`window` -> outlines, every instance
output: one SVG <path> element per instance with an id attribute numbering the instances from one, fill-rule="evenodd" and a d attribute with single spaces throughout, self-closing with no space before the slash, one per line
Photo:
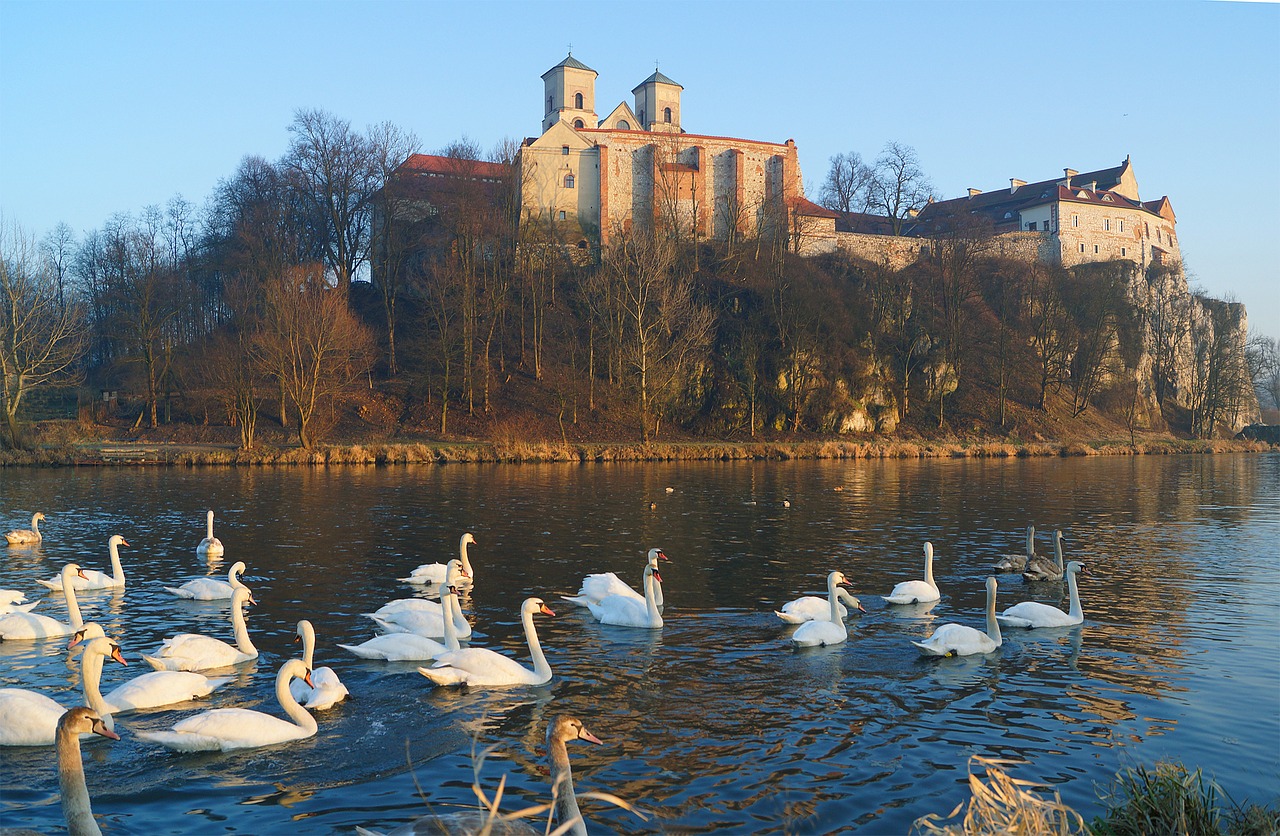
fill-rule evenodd
<path id="1" fill-rule="evenodd" d="M 1111 226 L 1109 218 L 1103 220 L 1103 227 L 1104 231 L 1110 231 Z"/>
<path id="2" fill-rule="evenodd" d="M 566 213 L 564 210 L 560 210 L 558 214 L 558 219 L 562 221 L 566 219 Z"/>
<path id="3" fill-rule="evenodd" d="M 670 107 L 664 109 L 663 115 L 664 115 L 664 123 L 672 123 L 672 112 Z"/>
<path id="4" fill-rule="evenodd" d="M 1156 234 L 1158 243 L 1161 239 L 1161 232 L 1159 228 L 1157 228 L 1157 232 Z"/>
<path id="5" fill-rule="evenodd" d="M 547 111 L 550 112 L 554 109 L 553 97 L 548 96 L 547 101 Z"/>
<path id="6" fill-rule="evenodd" d="M 581 239 L 576 245 L 579 250 L 583 250 L 585 251 L 588 247 L 588 243 L 585 239 Z"/>
<path id="7" fill-rule="evenodd" d="M 570 153 L 570 147 L 567 145 L 563 145 L 561 152 L 563 156 L 568 156 Z"/>
<path id="8" fill-rule="evenodd" d="M 625 130 L 630 130 L 630 124 L 625 120 L 620 120 L 617 125 L 618 129 Z"/>
<path id="9" fill-rule="evenodd" d="M 577 118 L 574 122 L 574 128 L 581 129 L 585 127 L 583 120 Z"/>
<path id="10" fill-rule="evenodd" d="M 1099 246 L 1095 244 L 1093 250 L 1094 248 L 1094 252 L 1096 255 L 1099 251 Z"/>
<path id="11" fill-rule="evenodd" d="M 1112 199 L 1111 195 L 1107 194 L 1103 195 L 1101 199 L 1105 202 L 1112 202 L 1113 199 Z"/>
<path id="12" fill-rule="evenodd" d="M 567 174 L 564 179 L 564 187 L 567 189 L 573 189 L 575 186 L 575 179 L 573 174 Z"/>
<path id="13" fill-rule="evenodd" d="M 1081 243 L 1080 245 L 1079 243 L 1079 250 L 1082 255 L 1085 251 L 1085 244 Z"/>
<path id="14" fill-rule="evenodd" d="M 583 110 L 583 96 L 580 92 L 575 94 L 575 109 Z"/>
<path id="15" fill-rule="evenodd" d="M 1120 232 L 1124 232 L 1124 221 L 1125 220 L 1121 219 L 1118 222 L 1119 226 L 1119 230 Z"/>
<path id="16" fill-rule="evenodd" d="M 638 114 L 639 121 L 642 128 L 645 123 L 645 110 L 641 109 Z"/>
<path id="17" fill-rule="evenodd" d="M 1127 248 L 1123 247 L 1121 247 L 1121 251 L 1120 253 L 1122 257 L 1126 257 L 1127 253 Z"/>
<path id="18" fill-rule="evenodd" d="M 1079 227 L 1079 216 L 1076 214 L 1072 214 L 1072 227 Z"/>
<path id="19" fill-rule="evenodd" d="M 1027 226 L 1027 231 L 1037 231 L 1037 222 L 1029 222 Z"/>

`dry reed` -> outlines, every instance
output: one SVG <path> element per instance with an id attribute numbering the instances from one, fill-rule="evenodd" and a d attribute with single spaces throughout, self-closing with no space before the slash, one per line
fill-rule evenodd
<path id="1" fill-rule="evenodd" d="M 1016 836 L 1030 836 L 1034 834 L 1085 834 L 1090 833 L 1082 817 L 1062 801 L 1056 791 L 1050 800 L 1027 790 L 1036 783 L 1010 777 L 1003 768 L 1018 761 L 986 758 L 974 755 L 969 760 L 969 776 L 970 798 L 959 805 L 945 818 L 931 813 L 914 821 L 913 832 L 951 836 L 975 836 L 979 834 L 1012 834 Z M 975 761 L 985 769 L 985 780 L 974 774 Z"/>

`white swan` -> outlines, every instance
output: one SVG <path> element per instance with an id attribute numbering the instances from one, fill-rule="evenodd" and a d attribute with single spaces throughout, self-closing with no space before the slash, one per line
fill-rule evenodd
<path id="1" fill-rule="evenodd" d="M 197 556 L 216 557 L 224 555 L 224 547 L 220 540 L 213 535 L 213 526 L 214 514 L 213 510 L 208 510 L 206 519 L 207 521 L 207 533 L 205 538 L 201 540 L 196 549 Z"/>
<path id="2" fill-rule="evenodd" d="M 439 685 L 466 685 L 484 687 L 496 687 L 516 685 L 539 685 L 548 682 L 553 675 L 539 642 L 533 620 L 534 613 L 555 615 L 540 598 L 532 597 L 524 601 L 521 608 L 521 616 L 527 643 L 533 664 L 532 671 L 510 658 L 487 648 L 465 648 L 447 652 L 439 656 L 434 666 L 417 668 L 420 673 Z"/>
<path id="3" fill-rule="evenodd" d="M 1078 561 L 1071 561 L 1066 565 L 1065 574 L 1069 591 L 1069 612 L 1065 613 L 1056 607 L 1037 602 L 1022 602 L 1008 608 L 1001 614 L 996 617 L 1000 626 L 1009 627 L 1036 628 L 1069 626 L 1082 624 L 1084 617 L 1077 587 L 1077 574 L 1084 568 Z"/>
<path id="4" fill-rule="evenodd" d="M 644 602 L 644 595 L 637 592 L 613 572 L 588 575 L 584 577 L 577 595 L 573 597 L 562 596 L 561 600 L 580 606 L 599 603 L 610 595 L 620 595 Z M 659 560 L 669 560 L 661 548 L 653 548 L 647 552 L 647 564 L 657 570 Z M 659 582 L 655 588 L 654 599 L 660 609 L 664 606 L 663 587 Z"/>
<path id="5" fill-rule="evenodd" d="M 839 601 L 840 587 L 849 585 L 845 576 L 841 571 L 832 571 L 828 576 L 828 590 L 829 594 L 827 618 L 822 620 L 811 620 L 800 625 L 791 636 L 791 642 L 798 646 L 825 646 L 843 643 L 847 640 L 847 629 L 844 623 Z M 852 601 L 858 610 L 863 610 L 855 597 Z"/>
<path id="6" fill-rule="evenodd" d="M 0 640 L 22 640 L 64 636 L 69 635 L 82 628 L 84 623 L 75 593 L 73 580 L 82 572 L 77 564 L 69 563 L 63 567 L 61 577 L 67 589 L 65 597 L 70 623 L 65 623 L 44 615 L 27 612 L 15 612 L 0 617 Z"/>
<path id="7" fill-rule="evenodd" d="M 1028 525 L 1026 531 L 1025 553 L 1020 555 L 1016 554 L 1003 554 L 994 567 L 995 572 L 1020 572 L 1024 570 L 1028 561 L 1035 558 L 1034 543 L 1035 530 L 1033 525 Z"/>
<path id="8" fill-rule="evenodd" d="M 443 600 L 439 601 L 416 597 L 390 600 L 369 616 L 389 616 L 393 613 L 406 610 L 418 610 L 437 613 L 443 613 Z M 455 558 L 449 561 L 446 567 L 445 580 L 442 586 L 441 598 L 443 599 L 443 589 L 450 586 L 456 586 L 462 579 L 463 571 L 460 559 Z"/>
<path id="9" fill-rule="evenodd" d="M 30 529 L 17 529 L 10 531 L 4 535 L 7 542 L 11 545 L 16 545 L 38 543 L 42 541 L 42 535 L 39 530 L 38 526 L 39 522 L 46 519 L 44 513 L 37 512 L 33 515 Z"/>
<path id="10" fill-rule="evenodd" d="M 316 734 L 317 723 L 310 713 L 295 700 L 289 691 L 289 681 L 296 677 L 309 683 L 310 675 L 304 663 L 298 659 L 290 659 L 283 664 L 276 677 L 275 691 L 278 702 L 290 719 L 286 720 L 267 713 L 241 708 L 226 708 L 210 710 L 185 718 L 174 725 L 171 731 L 151 732 L 138 732 L 137 737 L 180 751 L 227 751 L 265 746 L 308 738 Z"/>
<path id="11" fill-rule="evenodd" d="M 780 611 L 774 611 L 775 615 L 784 622 L 791 624 L 802 624 L 809 621 L 817 621 L 830 620 L 831 616 L 830 599 L 817 596 L 804 596 L 784 604 Z M 841 588 L 836 588 L 836 594 L 838 599 L 837 611 L 842 619 L 848 617 L 848 611 L 842 601 L 865 613 L 858 599 L 847 593 Z"/>
<path id="12" fill-rule="evenodd" d="M 0 615 L 18 612 L 29 612 L 38 605 L 39 601 L 23 603 L 26 599 L 25 593 L 18 590 L 0 590 Z"/>
<path id="13" fill-rule="evenodd" d="M 229 666 L 256 658 L 259 654 L 249 637 L 243 606 L 255 603 L 248 589 L 242 586 L 234 591 L 230 609 L 236 644 L 232 646 L 224 641 L 198 634 L 179 634 L 165 640 L 152 656 L 143 654 L 142 658 L 156 670 L 198 671 Z"/>
<path id="14" fill-rule="evenodd" d="M 1029 561 L 1023 575 L 1024 579 L 1030 581 L 1043 581 L 1062 580 L 1064 572 L 1064 561 L 1062 544 L 1065 538 L 1061 530 L 1055 530 L 1052 537 L 1054 548 L 1054 559 L 1039 557 Z"/>
<path id="15" fill-rule="evenodd" d="M 314 628 L 310 621 L 303 619 L 297 623 L 297 635 L 303 644 L 303 662 L 311 672 L 309 683 L 294 679 L 290 684 L 291 694 L 299 703 L 313 710 L 321 710 L 331 707 L 349 696 L 349 691 L 330 667 L 313 668 L 315 641 Z"/>
<path id="16" fill-rule="evenodd" d="M 418 584 L 444 584 L 447 580 L 447 565 L 438 563 L 418 565 L 407 577 L 397 579 L 403 582 Z M 468 545 L 477 543 L 470 532 L 462 534 L 459 543 L 459 556 L 463 573 L 462 583 L 470 583 L 474 578 L 474 572 L 468 556 Z"/>
<path id="17" fill-rule="evenodd" d="M 163 587 L 167 591 L 184 599 L 205 600 L 214 600 L 231 599 L 234 589 L 246 586 L 240 580 L 240 576 L 247 568 L 244 562 L 238 561 L 229 568 L 227 582 L 211 578 L 201 578 L 186 582 L 177 587 Z"/>
<path id="18" fill-rule="evenodd" d="M 448 651 L 460 649 L 456 631 L 446 628 L 445 643 L 413 633 L 388 633 L 377 636 L 359 645 L 337 645 L 363 658 L 393 661 L 424 661 L 431 660 Z M 442 606 L 458 608 L 456 587 L 448 586 L 442 590 Z"/>
<path id="19" fill-rule="evenodd" d="M 89 623 L 74 635 L 67 648 L 85 641 L 81 665 L 81 685 L 86 702 L 114 729 L 112 715 L 175 704 L 207 696 L 218 688 L 232 681 L 233 677 L 207 677 L 199 673 L 184 671 L 150 671 L 120 685 L 104 696 L 100 687 L 103 662 L 108 657 L 126 666 L 119 645 L 105 635 L 101 627 L 95 623 Z"/>
<path id="20" fill-rule="evenodd" d="M 987 593 L 986 622 L 986 633 L 968 626 L 950 623 L 938 627 L 928 639 L 922 642 L 912 642 L 926 656 L 961 656 L 991 653 L 1002 645 L 1002 637 L 995 613 L 997 582 L 994 577 L 988 577 L 986 584 Z"/>
<path id="21" fill-rule="evenodd" d="M 572 740 L 585 740 L 595 744 L 603 744 L 601 740 L 587 730 L 581 721 L 571 716 L 559 716 L 548 726 L 547 743 L 550 766 L 554 813 L 554 820 L 558 827 L 557 831 L 580 836 L 587 836 L 587 829 L 578 804 L 572 777 L 572 772 L 566 744 Z"/>
<path id="22" fill-rule="evenodd" d="M 5 688 L 0 690 L 0 746 L 10 745 L 19 746 L 46 746 L 54 743 L 59 719 L 67 709 L 44 694 L 24 689 Z M 107 729 L 113 727 L 110 718 L 106 718 Z M 117 655 L 116 660 L 123 662 Z M 81 660 L 82 670 L 85 663 Z"/>
<path id="23" fill-rule="evenodd" d="M 109 551 L 113 574 L 109 575 L 99 570 L 82 570 L 77 577 L 73 578 L 73 584 L 76 591 L 84 591 L 101 589 L 120 588 L 125 587 L 125 577 L 118 550 L 120 546 L 130 546 L 122 535 L 113 535 L 109 540 Z M 63 578 L 59 575 L 47 580 L 36 580 L 41 584 L 54 591 L 63 591 Z"/>
<path id="24" fill-rule="evenodd" d="M 101 836 L 101 832 L 93 816 L 84 772 L 79 739 L 82 735 L 97 734 L 112 740 L 120 740 L 119 736 L 90 708 L 79 706 L 68 710 L 59 718 L 56 728 L 56 743 L 60 791 L 64 818 L 71 836 Z"/>
<path id="25" fill-rule="evenodd" d="M 389 633 L 413 633 L 425 637 L 435 639 L 447 636 L 445 610 L 443 604 L 432 606 L 435 602 L 423 602 L 422 606 L 399 606 L 390 610 L 364 614 Z M 448 620 L 458 637 L 467 638 L 472 634 L 471 624 L 462 616 L 461 609 L 456 603 L 449 613 Z M 464 577 L 461 561 L 455 558 L 446 566 L 446 575 L 451 581 Z"/>
<path id="26" fill-rule="evenodd" d="M 909 604 L 924 603 L 940 599 L 940 593 L 933 576 L 933 548 L 931 542 L 926 542 L 924 546 L 925 562 L 925 577 L 923 581 L 916 580 L 898 583 L 888 596 L 882 596 L 885 601 L 892 604 Z"/>
<path id="27" fill-rule="evenodd" d="M 664 623 L 662 616 L 658 609 L 654 592 L 655 587 L 661 583 L 661 577 L 656 568 L 647 564 L 644 570 L 642 584 L 645 594 L 642 600 L 623 595 L 612 595 L 605 598 L 597 604 L 588 603 L 587 605 L 593 616 L 602 624 L 647 629 L 661 629 Z"/>

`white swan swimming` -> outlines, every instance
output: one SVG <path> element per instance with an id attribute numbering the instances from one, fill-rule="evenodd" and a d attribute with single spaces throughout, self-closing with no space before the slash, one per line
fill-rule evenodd
<path id="1" fill-rule="evenodd" d="M 995 613 L 997 582 L 994 577 L 988 577 L 986 583 L 987 594 L 986 619 L 986 633 L 965 625 L 950 623 L 938 627 L 928 639 L 922 642 L 912 642 L 926 656 L 961 656 L 991 653 L 1002 645 L 1002 637 Z"/>
<path id="2" fill-rule="evenodd" d="M 112 535 L 108 541 L 111 564 L 113 573 L 109 575 L 99 570 L 82 570 L 72 581 L 76 592 L 102 589 L 121 588 L 125 587 L 125 577 L 119 554 L 119 546 L 130 546 L 122 535 Z M 47 580 L 37 579 L 37 582 L 54 591 L 63 591 L 63 577 L 59 575 Z"/>
<path id="3" fill-rule="evenodd" d="M 232 681 L 233 677 L 207 677 L 200 673 L 184 671 L 150 671 L 120 685 L 104 696 L 100 687 L 103 662 L 108 657 L 126 666 L 118 644 L 107 636 L 97 623 L 89 623 L 74 635 L 67 648 L 85 642 L 81 665 L 82 690 L 86 701 L 114 729 L 112 715 L 175 704 L 207 696 L 218 688 Z"/>
<path id="4" fill-rule="evenodd" d="M 888 596 L 882 596 L 885 601 L 892 604 L 910 604 L 925 603 L 940 599 L 940 593 L 933 576 L 933 548 L 931 542 L 925 542 L 924 546 L 925 564 L 925 577 L 924 581 L 916 580 L 898 583 Z"/>
<path id="5" fill-rule="evenodd" d="M 644 595 L 636 591 L 613 572 L 588 575 L 584 577 L 577 595 L 572 597 L 562 596 L 561 600 L 580 606 L 587 606 L 591 604 L 599 604 L 603 599 L 612 595 L 620 595 L 644 602 Z M 669 560 L 661 548 L 651 548 L 647 554 L 647 564 L 657 570 L 659 560 Z M 665 605 L 661 582 L 655 586 L 655 601 L 660 609 Z"/>
<path id="6" fill-rule="evenodd" d="M 25 689 L 3 688 L 0 692 L 0 746 L 46 746 L 54 743 L 59 719 L 67 709 L 51 698 L 38 692 Z M 113 728 L 110 719 L 105 718 L 107 728 Z M 123 658 L 116 656 L 117 661 L 123 662 Z"/>
<path id="7" fill-rule="evenodd" d="M 101 832 L 93 816 L 90 799 L 85 778 L 79 740 L 82 735 L 97 734 L 112 740 L 120 740 L 119 736 L 90 708 L 79 706 L 67 710 L 59 719 L 56 726 L 56 743 L 60 792 L 64 818 L 71 836 L 101 836 Z"/>
<path id="8" fill-rule="evenodd" d="M 1035 530 L 1033 525 L 1028 525 L 1026 531 L 1025 553 L 1020 555 L 1016 554 L 1003 554 L 994 567 L 995 572 L 1020 572 L 1024 570 L 1028 561 L 1035 558 L 1034 543 Z"/>
<path id="9" fill-rule="evenodd" d="M 4 534 L 5 538 L 10 545 L 17 545 L 38 543 L 43 540 L 38 526 L 39 522 L 46 519 L 42 512 L 37 512 L 33 515 L 30 529 L 16 529 Z"/>
<path id="10" fill-rule="evenodd" d="M 198 556 L 213 557 L 217 557 L 224 554 L 224 547 L 220 540 L 214 536 L 213 529 L 214 514 L 213 510 L 208 510 L 206 518 L 207 522 L 207 530 L 206 537 L 197 545 L 196 552 Z"/>
<path id="11" fill-rule="evenodd" d="M 421 564 L 412 571 L 409 576 L 397 579 L 403 582 L 418 584 L 442 584 L 447 582 L 447 565 L 438 563 L 431 564 Z M 474 579 L 474 571 L 468 557 L 468 545 L 477 543 L 470 532 L 462 534 L 459 543 L 459 556 L 463 573 L 460 583 L 471 583 Z"/>
<path id="12" fill-rule="evenodd" d="M 1008 608 L 1001 614 L 997 616 L 998 623 L 1004 627 L 1040 628 L 1070 626 L 1080 624 L 1085 621 L 1077 587 L 1077 575 L 1084 567 L 1078 561 L 1072 561 L 1067 564 L 1065 572 L 1069 593 L 1069 612 L 1065 613 L 1057 607 L 1037 602 L 1022 602 Z"/>
<path id="13" fill-rule="evenodd" d="M 1030 581 L 1052 581 L 1061 580 L 1064 573 L 1063 542 L 1065 538 L 1061 530 L 1055 530 L 1052 537 L 1054 548 L 1054 559 L 1039 557 L 1029 561 L 1023 575 L 1024 579 Z"/>
<path id="14" fill-rule="evenodd" d="M 829 594 L 827 618 L 822 620 L 812 620 L 801 624 L 790 637 L 792 643 L 798 646 L 825 646 L 843 643 L 847 640 L 847 629 L 844 623 L 839 602 L 840 586 L 849 586 L 845 575 L 839 571 L 832 571 L 828 576 L 828 590 Z M 858 601 L 851 596 L 851 603 L 859 610 L 865 612 Z"/>
<path id="15" fill-rule="evenodd" d="M 642 584 L 644 591 L 644 598 L 640 600 L 626 595 L 612 595 L 606 597 L 598 603 L 588 603 L 587 607 L 595 618 L 602 624 L 645 629 L 659 629 L 663 627 L 664 622 L 656 602 L 654 588 L 661 584 L 661 577 L 657 569 L 651 565 L 646 565 L 643 574 Z"/>
<path id="16" fill-rule="evenodd" d="M 182 598 L 207 601 L 214 600 L 231 599 L 234 589 L 245 586 L 239 577 L 247 568 L 245 563 L 238 561 L 229 568 L 227 582 L 211 578 L 201 578 L 186 582 L 177 587 L 164 587 L 165 590 Z"/>
<path id="17" fill-rule="evenodd" d="M 29 612 L 38 605 L 39 601 L 24 603 L 26 599 L 25 593 L 18 590 L 0 590 L 0 615 L 18 612 Z"/>
<path id="18" fill-rule="evenodd" d="M 26 640 L 70 635 L 83 627 L 84 623 L 75 593 L 73 580 L 82 572 L 77 564 L 69 563 L 62 568 L 61 578 L 67 588 L 65 596 L 70 622 L 65 623 L 48 616 L 27 612 L 16 612 L 0 616 L 0 640 Z"/>
<path id="19" fill-rule="evenodd" d="M 286 720 L 264 712 L 239 708 L 213 709 L 185 718 L 174 725 L 171 731 L 137 732 L 137 737 L 179 751 L 225 751 L 266 746 L 308 738 L 316 734 L 317 723 L 310 713 L 295 700 L 289 691 L 289 683 L 294 677 L 310 683 L 310 675 L 304 663 L 298 659 L 290 659 L 283 664 L 276 677 L 275 691 L 278 702 L 290 719 Z"/>
<path id="20" fill-rule="evenodd" d="M 830 598 L 815 596 L 804 596 L 788 602 L 778 611 L 774 611 L 775 615 L 784 622 L 791 624 L 802 624 L 809 621 L 831 620 Z M 837 587 L 835 592 L 838 599 L 836 611 L 842 619 L 848 617 L 848 611 L 842 602 L 846 602 L 865 613 L 858 599 Z"/>
<path id="21" fill-rule="evenodd" d="M 444 643 L 413 633 L 387 633 L 379 635 L 359 645 L 337 645 L 363 658 L 393 661 L 426 661 L 435 659 L 441 654 L 460 647 L 455 630 L 446 630 Z M 442 589 L 442 605 L 446 608 L 458 608 L 456 587 L 447 586 Z"/>
<path id="22" fill-rule="evenodd" d="M 198 671 L 229 666 L 256 658 L 259 654 L 249 637 L 243 606 L 255 603 L 247 587 L 240 587 L 233 592 L 230 610 L 236 643 L 235 647 L 224 641 L 198 634 L 182 633 L 166 639 L 153 655 L 143 654 L 142 658 L 156 670 Z"/>
<path id="23" fill-rule="evenodd" d="M 445 608 L 442 604 L 431 606 L 436 603 L 423 601 L 423 605 L 409 606 L 399 606 L 386 610 L 363 614 L 389 633 L 413 633 L 427 638 L 438 639 L 447 636 Z M 462 616 L 461 607 L 456 605 L 450 609 L 448 620 L 459 638 L 468 638 L 472 633 L 471 624 Z M 446 568 L 446 576 L 452 580 L 464 577 L 460 559 L 453 559 Z"/>
<path id="24" fill-rule="evenodd" d="M 417 671 L 439 685 L 467 685 L 481 687 L 498 687 L 516 685 L 541 685 L 552 679 L 552 670 L 546 659 L 537 636 L 533 618 L 534 613 L 555 615 L 540 598 L 530 597 L 522 603 L 521 618 L 533 666 L 532 671 L 510 658 L 487 648 L 463 648 L 441 654 L 433 667 L 419 667 Z"/>
<path id="25" fill-rule="evenodd" d="M 297 623 L 297 635 L 303 645 L 303 662 L 311 672 L 310 683 L 295 679 L 290 684 L 291 695 L 302 705 L 314 710 L 321 710 L 331 707 L 348 696 L 349 692 L 336 673 L 329 667 L 314 668 L 313 664 L 315 644 L 315 632 L 311 621 L 303 619 Z"/>
<path id="26" fill-rule="evenodd" d="M 370 615 L 388 616 L 395 612 L 406 610 L 418 610 L 439 613 L 443 612 L 443 600 L 437 601 L 418 597 L 394 599 L 389 601 Z M 449 561 L 446 565 L 445 581 L 441 586 L 441 598 L 443 599 L 443 589 L 450 586 L 456 586 L 462 579 L 463 573 L 461 560 L 456 558 Z"/>

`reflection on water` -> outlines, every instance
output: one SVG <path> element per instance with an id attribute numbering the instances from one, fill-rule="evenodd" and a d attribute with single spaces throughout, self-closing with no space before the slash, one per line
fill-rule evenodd
<path id="1" fill-rule="evenodd" d="M 310 740 L 246 753 L 177 755 L 144 744 L 133 733 L 167 727 L 202 704 L 118 717 L 121 742 L 89 741 L 83 747 L 94 805 L 107 833 L 174 832 L 350 832 L 356 824 L 390 825 L 472 804 L 477 755 L 492 746 L 478 780 L 491 793 L 506 774 L 506 809 L 545 801 L 544 728 L 557 713 L 577 713 L 607 745 L 570 749 L 578 788 L 616 793 L 652 814 L 647 824 L 607 804 L 583 803 L 595 831 L 904 832 L 924 812 L 948 812 L 963 796 L 969 754 L 1026 759 L 1016 774 L 1051 784 L 1087 816 L 1098 810 L 1093 787 L 1124 766 L 1170 756 L 1212 771 L 1234 797 L 1266 800 L 1280 778 L 1280 637 L 1275 543 L 1280 541 L 1280 459 L 1257 456 L 991 461 L 722 463 L 295 469 L 117 469 L 0 472 L 0 509 L 48 514 L 42 545 L 0 550 L 0 585 L 43 599 L 36 611 L 65 620 L 65 601 L 33 584 L 72 560 L 108 571 L 107 536 L 124 533 L 127 589 L 80 595 L 83 612 L 120 640 L 131 667 L 104 671 L 104 691 L 140 674 L 140 656 L 177 631 L 232 639 L 226 601 L 179 600 L 161 589 L 246 561 L 245 581 L 261 605 L 248 610 L 249 631 L 261 654 L 207 702 L 281 713 L 271 689 L 281 661 L 300 652 L 292 638 L 300 617 L 317 626 L 316 664 L 334 667 L 353 697 L 318 715 L 319 733 Z M 335 647 L 374 635 L 367 613 L 388 600 L 429 594 L 394 580 L 418 564 L 453 558 L 462 531 L 478 536 L 470 555 L 479 580 L 462 601 L 480 644 L 529 661 L 517 611 L 523 597 L 539 593 L 560 613 L 537 627 L 556 677 L 547 686 L 487 691 L 432 689 L 413 664 L 360 660 Z M 1004 646 L 988 657 L 925 660 L 911 644 L 947 620 L 982 627 L 986 576 L 997 554 L 1020 551 L 1027 523 L 1036 524 L 1044 554 L 1054 527 L 1067 532 L 1066 556 L 1088 566 L 1080 584 L 1085 625 L 1046 631 L 1004 630 Z M 666 627 L 659 632 L 603 626 L 557 597 L 573 593 L 586 573 L 610 571 L 635 579 L 653 545 L 665 550 Z M 839 568 L 869 612 L 849 616 L 847 644 L 796 650 L 772 611 L 786 599 L 825 592 L 826 574 Z M 0 818 L 4 825 L 58 829 L 57 787 L 46 750 L 0 750 Z M 0 643 L 0 682 L 79 703 L 78 655 L 52 642 Z M 879 600 L 900 580 L 918 576 L 922 541 L 933 541 L 941 602 L 896 608 Z M 999 608 L 1028 599 L 1067 608 L 1064 582 L 1027 584 L 1014 575 L 1001 577 Z M 195 556 L 207 508 L 216 509 L 227 554 L 219 561 Z"/>

